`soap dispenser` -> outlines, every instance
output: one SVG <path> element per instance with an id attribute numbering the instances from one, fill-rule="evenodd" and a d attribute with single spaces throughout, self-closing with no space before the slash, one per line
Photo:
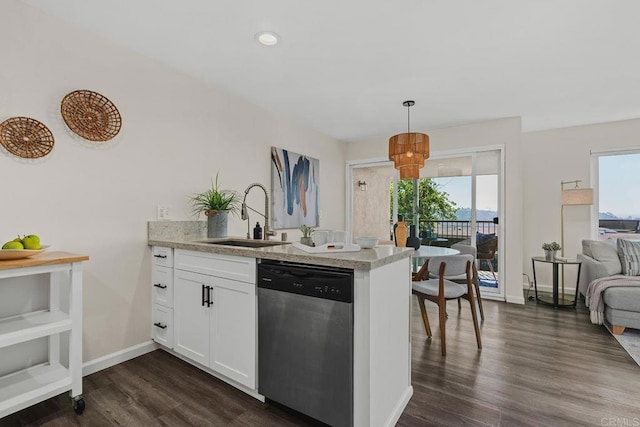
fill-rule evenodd
<path id="1" fill-rule="evenodd" d="M 258 221 L 256 224 L 256 225 L 253 230 L 253 238 L 257 240 L 261 240 L 262 238 L 262 228 L 259 223 Z"/>

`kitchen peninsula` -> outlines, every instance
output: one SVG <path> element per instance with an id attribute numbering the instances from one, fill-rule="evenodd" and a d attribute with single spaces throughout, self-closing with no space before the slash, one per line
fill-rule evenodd
<path id="1" fill-rule="evenodd" d="M 352 271 L 353 277 L 353 426 L 394 426 L 413 393 L 410 378 L 410 310 L 411 306 L 410 265 L 411 249 L 382 246 L 357 252 L 310 254 L 281 241 L 260 248 L 220 245 L 214 238 L 206 242 L 206 228 L 198 221 L 154 222 L 149 223 L 149 244 L 152 248 L 153 329 L 152 334 L 155 341 L 174 354 L 261 400 L 258 378 L 258 338 L 257 265 L 265 260 L 271 260 Z M 200 311 L 204 312 L 198 323 L 209 323 L 211 328 L 204 331 L 195 330 L 189 317 Z M 198 301 L 189 307 L 183 294 L 190 294 L 189 298 Z M 205 311 L 208 306 L 214 307 L 211 315 Z M 204 336 L 211 341 L 202 344 Z"/>

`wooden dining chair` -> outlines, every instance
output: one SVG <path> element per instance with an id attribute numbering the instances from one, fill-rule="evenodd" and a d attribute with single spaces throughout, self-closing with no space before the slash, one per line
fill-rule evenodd
<path id="1" fill-rule="evenodd" d="M 483 322 L 485 319 L 484 312 L 482 303 L 482 299 L 480 291 L 479 280 L 476 263 L 477 253 L 476 247 L 459 243 L 456 243 L 450 247 L 457 250 L 462 254 L 471 255 L 475 258 L 472 264 L 472 281 L 475 291 L 475 297 L 477 301 L 480 313 L 481 319 Z M 464 274 L 461 275 L 455 276 L 447 275 L 446 278 L 460 284 L 466 284 L 466 278 Z M 458 306 L 460 309 L 460 298 L 458 301 Z"/>
<path id="2" fill-rule="evenodd" d="M 472 266 L 474 259 L 472 255 L 436 256 L 427 261 L 420 270 L 412 279 L 412 293 L 417 297 L 425 328 L 428 337 L 432 336 L 424 301 L 428 300 L 437 304 L 439 309 L 442 355 L 446 357 L 446 301 L 453 299 L 463 298 L 468 300 L 470 304 L 478 349 L 482 348 L 479 328 L 475 305 L 475 301 L 472 280 Z M 447 275 L 455 276 L 462 274 L 466 276 L 465 285 L 445 279 Z M 429 278 L 429 273 L 437 273 L 437 278 Z"/>

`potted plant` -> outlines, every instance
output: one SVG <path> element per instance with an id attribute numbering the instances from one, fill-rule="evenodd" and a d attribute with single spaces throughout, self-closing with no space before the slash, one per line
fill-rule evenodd
<path id="1" fill-rule="evenodd" d="M 300 240 L 301 243 L 308 246 L 314 246 L 311 235 L 312 234 L 314 230 L 310 227 L 304 224 L 300 226 L 300 230 L 302 231 L 303 235 Z"/>
<path id="2" fill-rule="evenodd" d="M 542 248 L 545 252 L 545 259 L 548 261 L 554 261 L 556 256 L 556 252 L 561 249 L 561 246 L 556 242 L 554 241 L 550 243 L 543 243 Z"/>
<path id="3" fill-rule="evenodd" d="M 201 193 L 193 194 L 190 198 L 193 212 L 196 216 L 203 212 L 207 217 L 207 236 L 211 238 L 227 237 L 227 232 L 228 214 L 231 213 L 237 214 L 241 202 L 239 196 L 235 191 L 220 189 L 218 179 L 218 172 L 215 178 L 212 182 L 211 188 Z"/>

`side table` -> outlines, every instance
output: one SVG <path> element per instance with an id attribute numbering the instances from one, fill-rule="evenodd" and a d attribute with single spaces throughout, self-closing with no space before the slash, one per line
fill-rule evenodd
<path id="1" fill-rule="evenodd" d="M 532 262 L 534 282 L 535 297 L 537 302 L 543 304 L 550 305 L 556 308 L 561 307 L 576 307 L 578 292 L 578 286 L 582 262 L 574 259 L 560 260 L 556 259 L 552 260 L 548 260 L 544 257 L 532 257 Z M 561 297 L 559 294 L 559 265 L 565 266 L 563 265 L 577 265 L 578 267 L 575 289 L 575 294 L 573 300 L 565 299 L 564 290 Z M 536 273 L 536 262 L 552 264 L 553 280 L 553 295 L 551 299 L 547 297 L 538 296 Z"/>

